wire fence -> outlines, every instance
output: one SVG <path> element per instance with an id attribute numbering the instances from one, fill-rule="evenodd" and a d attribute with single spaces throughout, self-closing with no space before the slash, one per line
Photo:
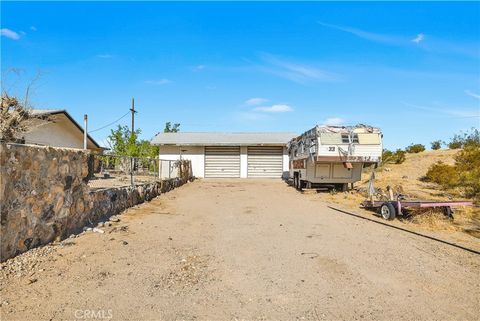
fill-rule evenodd
<path id="1" fill-rule="evenodd" d="M 190 172 L 190 161 L 164 160 L 157 158 L 146 158 L 111 155 L 102 155 L 92 154 L 89 163 L 89 169 L 90 175 L 88 184 L 92 188 L 107 188 L 139 185 L 140 184 L 149 183 L 165 179 L 170 179 L 182 177 L 189 178 Z"/>

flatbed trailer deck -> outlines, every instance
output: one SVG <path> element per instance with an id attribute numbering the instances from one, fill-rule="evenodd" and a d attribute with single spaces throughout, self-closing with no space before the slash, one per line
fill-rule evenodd
<path id="1" fill-rule="evenodd" d="M 367 209 L 378 210 L 381 215 L 384 219 L 390 220 L 394 219 L 396 215 L 403 215 L 406 213 L 402 211 L 405 208 L 441 208 L 444 214 L 453 220 L 453 212 L 452 207 L 461 206 L 473 206 L 473 202 L 469 201 L 443 201 L 421 200 L 407 200 L 385 201 L 373 201 L 367 200 L 362 202 L 362 206 Z"/>

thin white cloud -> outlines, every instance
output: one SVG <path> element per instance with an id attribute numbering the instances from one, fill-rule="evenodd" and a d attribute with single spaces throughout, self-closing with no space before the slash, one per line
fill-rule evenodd
<path id="1" fill-rule="evenodd" d="M 253 111 L 271 113 L 277 113 L 292 112 L 293 110 L 293 108 L 286 104 L 277 104 L 270 106 L 266 106 L 258 107 L 254 108 Z"/>
<path id="2" fill-rule="evenodd" d="M 305 83 L 309 81 L 334 81 L 338 79 L 338 76 L 334 74 L 311 65 L 286 60 L 273 55 L 264 53 L 260 55 L 260 58 L 268 65 L 259 67 L 260 71 L 272 74 L 298 83 Z"/>
<path id="3" fill-rule="evenodd" d="M 405 39 L 395 36 L 376 33 L 370 32 L 363 30 L 347 26 L 341 26 L 318 21 L 318 24 L 328 28 L 337 30 L 352 34 L 356 36 L 370 41 L 389 44 L 398 44 L 405 41 Z"/>
<path id="4" fill-rule="evenodd" d="M 268 102 L 268 99 L 262 98 L 251 98 L 245 101 L 245 105 L 251 106 L 258 105 Z"/>
<path id="5" fill-rule="evenodd" d="M 98 54 L 97 56 L 98 58 L 107 59 L 113 58 L 113 55 L 109 54 Z"/>
<path id="6" fill-rule="evenodd" d="M 419 33 L 413 40 L 412 38 L 412 42 L 419 44 L 419 43 L 423 41 L 425 37 L 423 33 Z"/>
<path id="7" fill-rule="evenodd" d="M 34 26 L 30 26 L 29 30 L 30 29 L 32 31 L 37 31 L 37 28 Z"/>
<path id="8" fill-rule="evenodd" d="M 146 84 L 155 85 L 165 85 L 171 83 L 171 80 L 164 78 L 157 80 L 149 80 L 145 81 Z"/>
<path id="9" fill-rule="evenodd" d="M 371 32 L 347 26 L 343 26 L 331 24 L 319 21 L 316 22 L 325 27 L 351 34 L 363 39 L 373 42 L 396 46 L 412 46 L 412 43 L 418 44 L 425 43 L 425 46 L 415 46 L 419 49 L 430 52 L 449 54 L 457 54 L 477 58 L 479 57 L 478 46 L 478 42 L 469 43 L 451 42 L 429 36 L 427 40 L 423 33 L 419 33 L 413 40 L 409 37 L 376 33 Z"/>
<path id="10" fill-rule="evenodd" d="M 338 117 L 333 117 L 325 119 L 323 123 L 326 125 L 336 126 L 339 125 L 343 124 L 346 121 L 342 118 Z"/>
<path id="11" fill-rule="evenodd" d="M 0 35 L 5 37 L 8 38 L 15 40 L 19 40 L 21 36 L 16 32 L 12 30 L 6 28 L 2 28 L 1 30 L 0 28 Z"/>
<path id="12" fill-rule="evenodd" d="M 465 110 L 461 110 L 458 108 L 438 108 L 427 106 L 412 104 L 404 102 L 402 102 L 405 106 L 416 109 L 426 111 L 430 113 L 438 113 L 447 115 L 455 117 L 461 118 L 480 117 L 480 115 L 477 110 L 477 112 L 469 111 Z"/>
<path id="13" fill-rule="evenodd" d="M 205 69 L 207 67 L 204 65 L 198 65 L 194 67 L 193 70 L 199 72 L 197 71 L 201 71 Z"/>
<path id="14" fill-rule="evenodd" d="M 480 94 L 478 94 L 474 93 L 469 90 L 465 90 L 464 92 L 469 96 L 474 97 L 472 98 L 480 99 Z"/>

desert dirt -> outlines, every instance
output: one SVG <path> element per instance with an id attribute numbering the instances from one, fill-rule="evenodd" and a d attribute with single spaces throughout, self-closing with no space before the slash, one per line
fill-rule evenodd
<path id="1" fill-rule="evenodd" d="M 391 186 L 396 192 L 400 192 L 409 199 L 418 200 L 461 200 L 476 201 L 473 199 L 466 199 L 459 190 L 450 190 L 446 191 L 436 184 L 422 181 L 430 166 L 440 161 L 450 165 L 454 164 L 454 157 L 460 150 L 431 150 L 415 154 L 407 153 L 405 162 L 401 164 L 386 164 L 375 170 L 375 177 L 374 186 L 386 191 L 387 186 Z M 412 216 L 407 219 L 396 220 L 394 224 L 408 228 L 413 228 L 449 234 L 447 237 L 458 237 L 469 239 L 468 235 L 462 237 L 461 233 L 467 234 L 475 238 L 478 243 L 480 239 L 480 207 L 458 207 L 454 209 L 454 220 L 450 220 L 444 217 L 441 210 L 423 210 L 411 212 Z M 365 169 L 360 182 L 355 183 L 355 190 L 361 189 L 361 193 L 353 191 L 346 193 L 320 193 L 317 197 L 327 202 L 333 203 L 344 209 L 352 210 L 367 216 L 371 216 L 371 212 L 360 209 L 360 203 L 367 198 L 366 192 L 371 172 L 372 171 Z"/>
<path id="2" fill-rule="evenodd" d="M 76 237 L 25 253 L 1 265 L 1 320 L 10 320 L 299 320 L 480 320 L 480 256 L 457 248 L 334 211 L 318 195 L 304 195 L 278 180 L 197 180 L 119 215 L 120 221 L 109 223 L 99 228 L 105 233 L 85 232 Z"/>

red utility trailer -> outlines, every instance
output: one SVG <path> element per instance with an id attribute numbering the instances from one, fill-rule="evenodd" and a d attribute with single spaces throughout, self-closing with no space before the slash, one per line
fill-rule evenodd
<path id="1" fill-rule="evenodd" d="M 453 220 L 453 212 L 452 207 L 461 206 L 473 206 L 473 202 L 467 201 L 437 201 L 407 200 L 385 201 L 373 201 L 367 200 L 362 202 L 362 206 L 367 209 L 376 210 L 380 213 L 383 219 L 389 220 L 393 220 L 397 214 L 403 216 L 407 213 L 401 211 L 405 208 L 441 208 L 444 214 Z"/>

